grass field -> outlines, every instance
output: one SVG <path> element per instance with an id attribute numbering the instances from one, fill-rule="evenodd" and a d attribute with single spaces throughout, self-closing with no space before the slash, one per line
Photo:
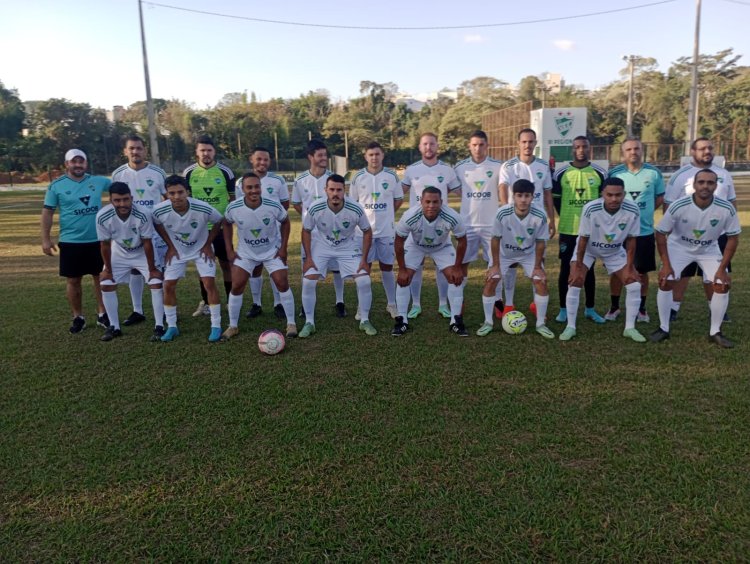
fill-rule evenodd
<path id="1" fill-rule="evenodd" d="M 110 343 L 99 343 L 100 329 L 90 328 L 77 337 L 68 334 L 69 314 L 55 260 L 41 255 L 38 230 L 42 193 L 0 193 L 0 279 L 6 295 L 0 331 L 2 341 L 0 385 L 0 561 L 262 560 L 267 561 L 373 560 L 744 561 L 750 553 L 750 393 L 748 361 L 750 335 L 748 246 L 741 243 L 736 260 L 727 334 L 738 347 L 723 351 L 707 343 L 707 309 L 699 286 L 693 283 L 670 342 L 639 345 L 621 338 L 622 322 L 598 326 L 579 320 L 579 337 L 570 343 L 548 342 L 532 332 L 516 337 L 497 332 L 482 340 L 472 333 L 482 322 L 478 268 L 466 291 L 466 320 L 473 336 L 461 340 L 448 334 L 446 321 L 437 317 L 434 283 L 425 276 L 422 317 L 413 323 L 414 331 L 401 339 L 392 339 L 379 275 L 375 274 L 373 321 L 382 333 L 372 339 L 355 330 L 355 320 L 334 318 L 331 283 L 319 286 L 317 335 L 306 341 L 296 340 L 278 357 L 262 357 L 255 343 L 262 329 L 281 326 L 269 312 L 257 320 L 240 322 L 241 336 L 226 344 L 207 344 L 208 320 L 188 317 L 198 299 L 194 275 L 179 286 L 182 336 L 172 344 L 149 343 L 150 327 L 125 328 L 125 337 Z M 598 310 L 609 304 L 605 275 L 598 269 Z M 516 305 L 530 303 L 528 281 L 519 282 Z M 356 304 L 354 284 L 347 284 L 346 301 L 352 315 Z M 89 320 L 95 312 L 88 282 L 84 299 Z M 120 288 L 121 314 L 129 312 L 127 290 Z M 747 210 L 750 185 L 743 185 L 740 206 Z M 292 258 L 292 280 L 298 280 L 297 256 Z M 548 261 L 551 278 L 556 279 L 556 259 Z M 266 283 L 264 305 L 270 310 L 270 289 Z M 550 311 L 558 311 L 554 283 Z M 656 319 L 654 295 L 647 306 Z M 557 256 L 554 242 L 547 256 Z"/>

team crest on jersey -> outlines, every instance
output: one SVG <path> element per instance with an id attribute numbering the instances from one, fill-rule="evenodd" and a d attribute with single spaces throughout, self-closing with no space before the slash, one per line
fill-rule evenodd
<path id="1" fill-rule="evenodd" d="M 605 233 L 604 235 L 605 239 L 608 243 L 610 243 L 614 240 L 615 236 L 615 234 L 613 233 L 609 234 Z"/>
<path id="2" fill-rule="evenodd" d="M 554 118 L 556 127 L 559 132 L 563 137 L 567 135 L 572 130 L 573 126 L 574 120 L 573 116 L 571 112 L 559 112 L 557 116 Z"/>
<path id="3" fill-rule="evenodd" d="M 210 196 L 213 190 L 213 187 L 205 187 L 204 190 L 207 196 Z"/>
<path id="4" fill-rule="evenodd" d="M 193 229 L 197 228 L 198 224 L 196 221 L 192 221 L 190 224 L 190 225 Z"/>
<path id="5" fill-rule="evenodd" d="M 262 221 L 266 226 L 269 225 L 270 221 L 270 218 L 266 217 L 262 219 Z"/>
<path id="6" fill-rule="evenodd" d="M 80 197 L 79 200 L 86 206 L 88 206 L 90 201 L 91 196 L 86 196 L 84 197 Z"/>
<path id="7" fill-rule="evenodd" d="M 588 183 L 590 187 L 593 187 L 594 185 L 594 178 L 587 178 Z"/>
<path id="8" fill-rule="evenodd" d="M 565 253 L 568 245 L 565 243 L 561 243 L 560 246 L 560 251 L 561 253 Z"/>
<path id="9" fill-rule="evenodd" d="M 128 248 L 131 248 L 133 239 L 131 238 L 127 238 L 129 239 L 123 239 L 123 245 Z"/>
<path id="10" fill-rule="evenodd" d="M 694 229 L 693 232 L 695 238 L 698 239 L 705 233 L 705 230 L 700 230 Z"/>
<path id="11" fill-rule="evenodd" d="M 343 221 L 342 224 L 344 228 L 348 228 L 350 226 L 350 222 L 348 221 Z"/>
<path id="12" fill-rule="evenodd" d="M 475 188 L 479 191 L 481 191 L 485 183 L 485 181 L 476 181 L 474 182 Z"/>
<path id="13" fill-rule="evenodd" d="M 389 186 L 389 185 L 387 182 L 383 182 L 381 185 L 383 189 L 383 190 L 387 190 Z"/>
<path id="14" fill-rule="evenodd" d="M 444 181 L 444 177 L 442 176 L 438 176 L 438 181 L 442 183 Z"/>
<path id="15" fill-rule="evenodd" d="M 376 203 L 380 195 L 380 193 L 374 192 L 372 194 L 372 198 Z"/>
<path id="16" fill-rule="evenodd" d="M 152 179 L 147 179 L 147 181 L 146 182 L 149 187 L 153 186 L 154 182 Z"/>
<path id="17" fill-rule="evenodd" d="M 541 180 L 543 176 L 543 172 L 541 171 L 537 171 L 536 176 L 537 174 L 538 179 L 540 179 Z"/>
<path id="18" fill-rule="evenodd" d="M 438 229 L 435 230 L 438 236 L 442 236 L 443 232 L 442 230 Z"/>
<path id="19" fill-rule="evenodd" d="M 88 187 L 92 192 L 95 191 L 95 186 L 93 184 L 89 184 Z"/>
<path id="20" fill-rule="evenodd" d="M 486 174 L 488 178 L 492 178 L 493 174 L 493 171 L 489 170 L 485 172 L 487 173 Z"/>
<path id="21" fill-rule="evenodd" d="M 217 178 L 214 179 L 215 182 L 218 186 L 221 182 L 221 179 L 217 177 Z"/>
<path id="22" fill-rule="evenodd" d="M 521 246 L 522 246 L 525 240 L 525 237 L 516 236 L 515 239 L 518 245 Z"/>
<path id="23" fill-rule="evenodd" d="M 71 193 L 71 191 L 66 191 L 65 193 L 66 195 L 70 195 Z"/>
<path id="24" fill-rule="evenodd" d="M 332 230 L 332 234 L 334 238 L 334 239 L 338 241 L 340 236 L 340 230 Z"/>
<path id="25" fill-rule="evenodd" d="M 530 236 L 533 235 L 533 234 L 535 230 L 534 228 L 527 228 L 527 232 Z"/>
<path id="26" fill-rule="evenodd" d="M 268 186 L 267 190 L 269 194 L 273 194 L 273 187 Z"/>
<path id="27" fill-rule="evenodd" d="M 717 219 L 710 219 L 710 224 L 713 228 L 714 227 L 719 223 L 719 220 Z"/>
<path id="28" fill-rule="evenodd" d="M 142 198 L 144 196 L 145 190 L 143 189 L 136 189 L 136 192 L 138 196 Z"/>
<path id="29" fill-rule="evenodd" d="M 620 230 L 624 230 L 626 228 L 627 224 L 625 223 L 619 223 L 618 226 Z"/>
<path id="30" fill-rule="evenodd" d="M 581 188 L 576 188 L 575 191 L 578 198 L 582 198 L 585 192 L 585 189 Z"/>
<path id="31" fill-rule="evenodd" d="M 252 229 L 250 230 L 252 234 L 256 239 L 258 238 L 261 231 L 262 230 L 256 229 Z"/>
<path id="32" fill-rule="evenodd" d="M 136 234 L 137 234 L 137 229 L 135 227 L 131 227 L 131 231 Z"/>

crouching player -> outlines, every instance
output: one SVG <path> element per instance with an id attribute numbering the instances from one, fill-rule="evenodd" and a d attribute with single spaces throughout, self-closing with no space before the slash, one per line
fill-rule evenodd
<path id="1" fill-rule="evenodd" d="M 617 277 L 626 288 L 626 321 L 623 336 L 637 342 L 647 341 L 634 327 L 640 303 L 640 288 L 639 275 L 633 266 L 636 248 L 635 239 L 640 233 L 640 214 L 638 206 L 630 200 L 625 200 L 624 181 L 618 178 L 610 178 L 604 181 L 600 198 L 588 203 L 583 207 L 576 244 L 571 263 L 571 271 L 569 279 L 569 288 L 566 296 L 567 318 L 567 326 L 558 338 L 566 342 L 576 336 L 576 322 L 581 290 L 587 273 L 597 258 L 602 260 L 609 274 Z"/>
<path id="2" fill-rule="evenodd" d="M 130 281 L 130 270 L 136 270 L 147 280 L 151 291 L 153 312 L 156 326 L 151 340 L 158 340 L 164 333 L 163 324 L 164 309 L 162 291 L 162 275 L 155 263 L 153 243 L 154 231 L 150 212 L 135 206 L 128 185 L 122 182 L 113 182 L 109 189 L 111 203 L 100 210 L 96 217 L 96 228 L 104 265 L 100 278 L 103 299 L 110 325 L 100 339 L 104 342 L 122 336 L 118 311 L 117 284 Z"/>
<path id="3" fill-rule="evenodd" d="M 178 335 L 176 287 L 179 280 L 185 276 L 187 264 L 192 261 L 195 265 L 201 280 L 207 292 L 211 323 L 211 331 L 208 338 L 209 342 L 218 342 L 221 337 L 221 308 L 218 290 L 215 282 L 216 268 L 216 261 L 212 245 L 215 238 L 219 235 L 222 224 L 222 216 L 217 210 L 205 203 L 188 196 L 189 184 L 183 176 L 171 175 L 164 180 L 168 199 L 154 207 L 153 220 L 156 229 L 168 247 L 165 257 L 164 288 L 164 306 L 168 327 L 161 340 L 165 342 L 172 341 Z M 209 232 L 208 226 L 209 222 L 214 225 Z"/>
<path id="4" fill-rule="evenodd" d="M 287 248 L 290 231 L 290 224 L 286 210 L 276 201 L 262 198 L 261 179 L 254 173 L 246 173 L 241 180 L 241 186 L 244 197 L 229 204 L 225 212 L 225 224 L 222 232 L 228 259 L 232 265 L 232 287 L 229 297 L 229 326 L 222 335 L 223 340 L 231 339 L 239 333 L 238 324 L 242 306 L 244 291 L 252 272 L 259 266 L 264 266 L 280 294 L 280 298 L 287 320 L 287 337 L 297 337 L 297 329 L 294 319 L 294 298 L 289 286 L 287 272 Z M 239 244 L 236 253 L 233 244 L 233 224 L 237 224 Z"/>
<path id="5" fill-rule="evenodd" d="M 543 263 L 549 232 L 547 218 L 544 212 L 533 206 L 535 187 L 531 180 L 519 179 L 512 185 L 512 202 L 500 208 L 495 217 L 493 229 L 493 238 L 491 243 L 492 265 L 488 268 L 482 297 L 485 320 L 483 324 L 477 331 L 477 336 L 487 336 L 493 329 L 493 309 L 495 305 L 497 287 L 501 277 L 505 277 L 509 271 L 521 265 L 527 277 L 531 279 L 535 290 L 534 301 L 536 308 L 536 332 L 548 339 L 554 339 L 554 334 L 545 324 L 545 316 L 549 301 L 549 296 Z"/>

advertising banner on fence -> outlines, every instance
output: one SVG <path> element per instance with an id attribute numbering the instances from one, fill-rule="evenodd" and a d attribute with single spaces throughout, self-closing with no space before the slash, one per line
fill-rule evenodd
<path id="1" fill-rule="evenodd" d="M 548 161 L 553 156 L 556 162 L 570 161 L 572 157 L 572 147 L 573 139 L 580 135 L 587 135 L 587 109 L 582 107 L 574 108 L 548 108 L 530 111 L 530 127 L 536 131 L 538 142 L 535 155 Z"/>

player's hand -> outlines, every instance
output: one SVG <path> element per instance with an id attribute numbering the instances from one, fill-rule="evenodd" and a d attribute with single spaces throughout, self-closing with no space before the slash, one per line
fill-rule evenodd
<path id="1" fill-rule="evenodd" d="M 357 272 L 365 272 L 369 275 L 371 272 L 371 266 L 364 258 L 360 263 L 359 267 Z"/>
<path id="2" fill-rule="evenodd" d="M 546 282 L 546 273 L 543 268 L 539 267 L 535 267 L 533 271 L 532 272 L 532 280 L 544 282 Z"/>
<path id="3" fill-rule="evenodd" d="M 485 280 L 488 282 L 494 279 L 500 280 L 501 278 L 499 267 L 495 266 L 491 266 L 486 272 Z"/>
<path id="4" fill-rule="evenodd" d="M 571 268 L 571 272 L 568 281 L 569 286 L 573 286 L 582 287 L 584 282 L 583 269 L 579 267 L 577 261 L 576 261 Z"/>
<path id="5" fill-rule="evenodd" d="M 556 227 L 554 223 L 554 222 L 549 222 L 548 224 L 549 234 L 549 238 L 551 239 L 557 234 Z"/>
<path id="6" fill-rule="evenodd" d="M 50 240 L 46 240 L 42 242 L 42 250 L 44 254 L 50 256 L 54 256 L 54 252 L 57 252 L 57 248 L 55 244 Z"/>
<path id="7" fill-rule="evenodd" d="M 163 280 L 163 273 L 159 270 L 157 269 L 153 269 L 149 271 L 149 276 L 152 281 L 154 279 Z"/>
<path id="8" fill-rule="evenodd" d="M 215 261 L 215 257 L 212 245 L 208 244 L 201 249 L 200 254 L 203 258 L 206 263 L 211 263 Z"/>
<path id="9" fill-rule="evenodd" d="M 630 284 L 634 282 L 640 282 L 640 277 L 634 266 L 630 265 L 631 266 L 625 270 L 624 275 L 624 285 Z"/>
<path id="10" fill-rule="evenodd" d="M 717 270 L 717 271 L 714 277 L 713 286 L 715 292 L 720 293 L 726 293 L 730 289 L 731 285 L 731 279 L 728 273 L 724 270 Z"/>
<path id="11" fill-rule="evenodd" d="M 287 249 L 281 249 L 281 248 L 277 250 L 276 258 L 279 258 L 286 266 L 288 257 L 287 253 Z"/>
<path id="12" fill-rule="evenodd" d="M 234 249 L 227 249 L 226 251 L 228 263 L 233 264 L 236 259 L 240 257 L 239 256 Z"/>
<path id="13" fill-rule="evenodd" d="M 412 272 L 408 269 L 404 268 L 399 270 L 397 277 L 397 282 L 398 286 L 405 287 L 409 286 L 412 280 Z"/>
<path id="14" fill-rule="evenodd" d="M 179 259 L 180 258 L 176 248 L 172 247 L 169 247 L 165 255 L 165 265 L 170 265 L 173 258 Z"/>
<path id="15" fill-rule="evenodd" d="M 445 275 L 448 282 L 458 287 L 463 281 L 463 272 L 460 266 L 453 265 L 447 269 Z"/>
<path id="16" fill-rule="evenodd" d="M 303 265 L 303 276 L 309 271 L 312 269 L 317 270 L 317 268 L 314 262 L 311 257 L 307 257 L 304 262 Z"/>
<path id="17" fill-rule="evenodd" d="M 668 290 L 668 284 L 674 281 L 674 272 L 671 266 L 667 265 L 662 265 L 658 275 L 658 283 L 659 287 L 663 290 Z"/>
<path id="18" fill-rule="evenodd" d="M 110 281 L 114 282 L 113 275 L 111 272 L 104 267 L 99 276 L 100 283 L 103 281 Z"/>

